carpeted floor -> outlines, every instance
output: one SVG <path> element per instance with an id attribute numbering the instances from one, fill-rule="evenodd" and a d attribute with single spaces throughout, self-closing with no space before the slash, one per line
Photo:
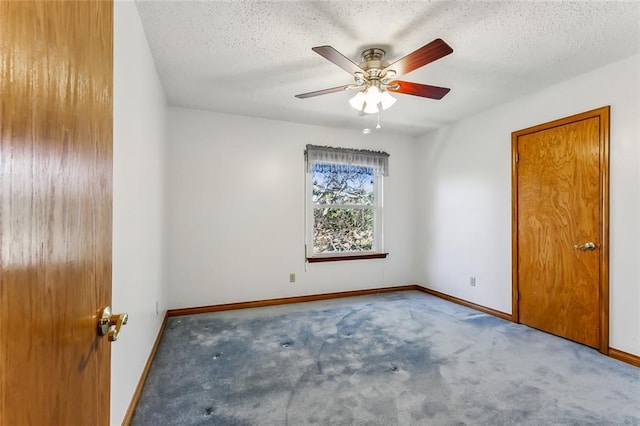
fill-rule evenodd
<path id="1" fill-rule="evenodd" d="M 604 356 L 587 347 L 418 292 L 410 291 L 352 298 L 170 318 L 133 419 L 132 425 L 531 425 L 640 425 L 640 369 Z"/>

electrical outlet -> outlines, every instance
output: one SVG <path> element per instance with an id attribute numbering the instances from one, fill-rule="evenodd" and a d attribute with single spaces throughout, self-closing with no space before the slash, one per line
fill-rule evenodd
<path id="1" fill-rule="evenodd" d="M 476 285 L 476 277 L 472 276 L 470 278 L 470 286 L 475 287 Z"/>
<path id="2" fill-rule="evenodd" d="M 155 310 L 157 316 L 159 313 L 159 303 L 157 300 L 155 303 Z"/>
<path id="3" fill-rule="evenodd" d="M 289 276 L 289 282 L 291 283 L 295 283 L 296 279 L 295 273 L 290 273 Z"/>

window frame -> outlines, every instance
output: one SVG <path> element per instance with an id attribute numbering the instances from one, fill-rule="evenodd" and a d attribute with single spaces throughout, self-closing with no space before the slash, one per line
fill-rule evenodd
<path id="1" fill-rule="evenodd" d="M 376 167 L 369 164 L 358 162 L 315 160 L 309 160 L 310 167 L 306 167 L 305 178 L 305 260 L 310 263 L 385 258 L 389 255 L 384 250 L 384 176 L 376 171 Z M 354 251 L 330 253 L 314 253 L 313 243 L 314 235 L 314 210 L 319 207 L 326 207 L 340 209 L 368 209 L 373 210 L 374 222 L 374 234 L 373 249 L 365 251 Z M 373 168 L 373 184 L 374 204 L 370 206 L 361 204 L 321 204 L 313 202 L 313 168 L 314 164 L 334 164 L 360 166 Z"/>

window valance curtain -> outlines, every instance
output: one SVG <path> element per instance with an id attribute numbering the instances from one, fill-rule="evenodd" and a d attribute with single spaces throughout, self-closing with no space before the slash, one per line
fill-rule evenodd
<path id="1" fill-rule="evenodd" d="M 377 175 L 388 176 L 389 165 L 388 164 L 389 154 L 385 152 L 359 149 L 340 148 L 324 146 L 320 146 L 308 144 L 305 151 L 306 167 L 307 172 L 311 172 L 313 163 L 335 163 L 373 167 Z"/>

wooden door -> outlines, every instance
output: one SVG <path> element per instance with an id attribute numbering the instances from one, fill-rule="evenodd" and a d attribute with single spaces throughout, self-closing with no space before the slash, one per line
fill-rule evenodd
<path id="1" fill-rule="evenodd" d="M 516 321 L 608 352 L 608 137 L 609 107 L 599 109 L 516 132 L 512 134 L 513 170 L 513 204 L 514 292 L 513 310 Z"/>
<path id="2" fill-rule="evenodd" d="M 110 345 L 106 338 L 97 336 L 97 313 L 111 300 L 112 88 L 112 3 L 107 1 L 23 1 L 0 0 L 0 390 L 0 425 L 105 425 L 109 423 Z"/>

